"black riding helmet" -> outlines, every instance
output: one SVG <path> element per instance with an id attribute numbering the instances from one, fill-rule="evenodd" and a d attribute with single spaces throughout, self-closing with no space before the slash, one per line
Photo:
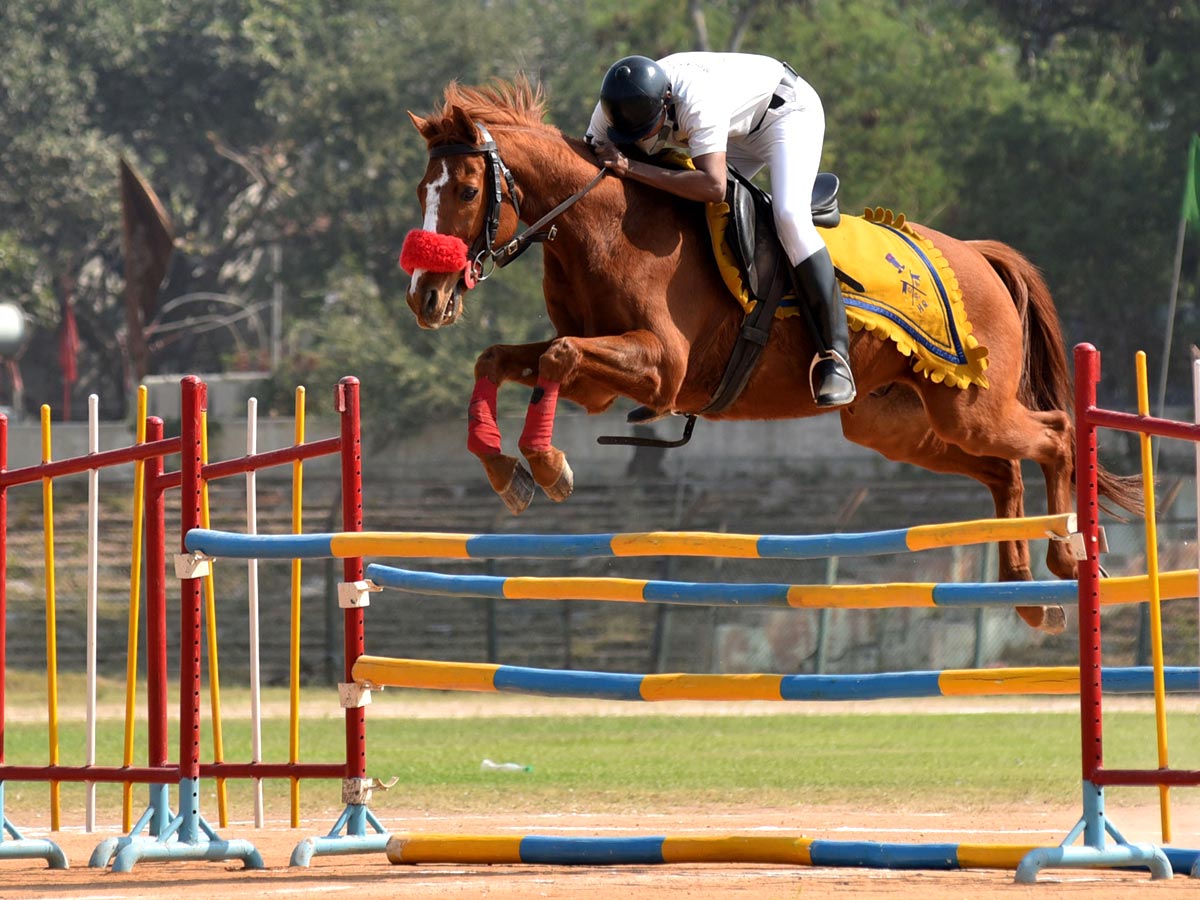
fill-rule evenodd
<path id="1" fill-rule="evenodd" d="M 634 55 L 620 59 L 610 67 L 603 81 L 600 96 L 601 106 L 612 124 L 608 131 L 608 138 L 615 144 L 630 144 L 642 139 L 655 124 L 663 109 L 670 86 L 666 75 L 655 61 L 646 57 Z"/>

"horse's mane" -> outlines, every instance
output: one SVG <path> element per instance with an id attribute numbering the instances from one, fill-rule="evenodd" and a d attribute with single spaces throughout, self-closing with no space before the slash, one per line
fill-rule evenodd
<path id="1" fill-rule="evenodd" d="M 457 107 L 463 110 L 469 118 L 492 125 L 506 125 L 520 127 L 551 127 L 544 124 L 545 100 L 541 86 L 532 86 L 526 76 L 522 75 L 513 80 L 495 79 L 485 85 L 468 87 L 452 80 L 445 88 L 442 107 L 430 117 L 429 123 L 437 129 L 430 137 L 431 144 L 461 140 L 452 111 Z"/>

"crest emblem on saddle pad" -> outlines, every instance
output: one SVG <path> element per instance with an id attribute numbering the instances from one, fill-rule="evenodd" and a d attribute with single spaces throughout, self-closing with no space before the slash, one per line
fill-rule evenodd
<path id="1" fill-rule="evenodd" d="M 966 316 L 958 281 L 950 265 L 932 243 L 908 226 L 903 215 L 881 208 L 867 209 L 861 217 L 843 216 L 836 228 L 819 228 L 837 268 L 862 284 L 862 291 L 841 285 L 849 324 L 854 331 L 868 330 L 880 338 L 891 340 L 901 353 L 911 358 L 914 369 L 935 382 L 963 389 L 973 384 L 986 389 L 987 349 L 976 340 Z M 728 205 L 709 203 L 709 222 L 720 271 L 732 294 L 748 312 L 757 301 L 746 288 L 738 264 L 723 238 Z M 786 317 L 800 314 L 795 296 L 788 296 L 781 303 L 775 317 Z"/>

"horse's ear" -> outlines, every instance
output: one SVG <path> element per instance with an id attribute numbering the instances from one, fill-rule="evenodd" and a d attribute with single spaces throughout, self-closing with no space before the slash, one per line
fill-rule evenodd
<path id="1" fill-rule="evenodd" d="M 406 111 L 414 126 L 422 136 L 427 140 L 431 137 L 435 129 L 433 125 L 430 121 L 415 114 L 411 111 Z"/>
<path id="2" fill-rule="evenodd" d="M 462 134 L 465 143 L 472 145 L 480 143 L 480 134 L 474 121 L 463 108 L 456 105 L 451 108 L 451 117 L 454 124 L 456 134 Z"/>

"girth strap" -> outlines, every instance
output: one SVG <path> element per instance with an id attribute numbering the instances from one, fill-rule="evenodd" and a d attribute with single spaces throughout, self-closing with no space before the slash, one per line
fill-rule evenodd
<path id="1" fill-rule="evenodd" d="M 768 341 L 776 312 L 786 292 L 784 278 L 790 278 L 790 274 L 779 260 L 786 260 L 786 255 L 780 254 L 775 257 L 775 265 L 769 280 L 760 278 L 760 283 L 768 286 L 744 320 L 721 380 L 711 400 L 697 414 L 704 415 L 719 413 L 734 403 L 742 393 Z"/>

